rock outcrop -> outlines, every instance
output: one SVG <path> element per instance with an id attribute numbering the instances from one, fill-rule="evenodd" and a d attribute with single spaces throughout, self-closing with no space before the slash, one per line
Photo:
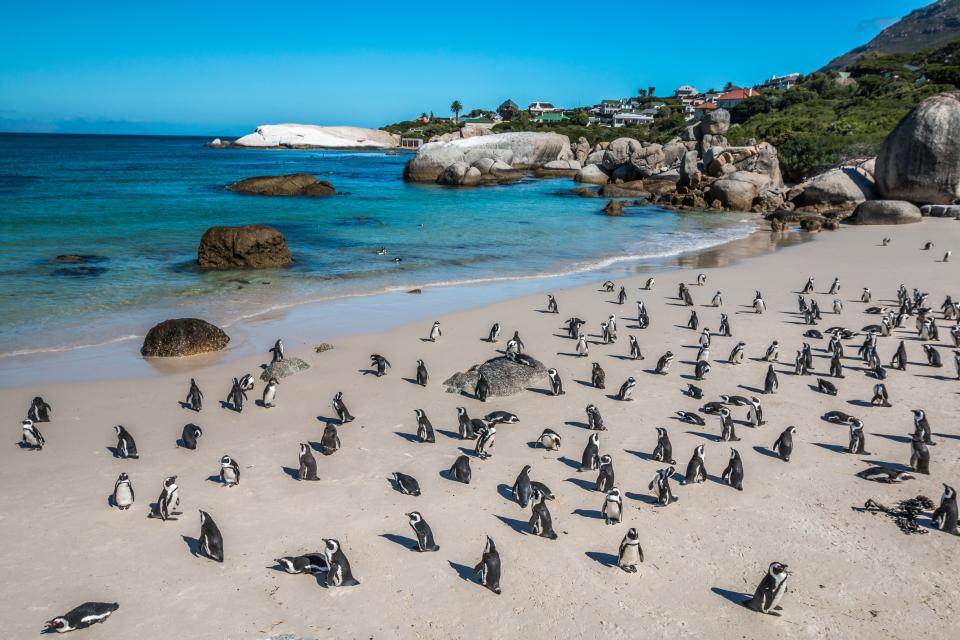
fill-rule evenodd
<path id="1" fill-rule="evenodd" d="M 292 264 L 292 257 L 283 234 L 271 227 L 262 225 L 232 226 L 211 227 L 203 235 L 198 250 L 198 263 L 201 267 L 211 269 L 268 268 L 287 267 Z"/>
<path id="2" fill-rule="evenodd" d="M 230 339 L 222 329 L 204 320 L 195 318 L 181 318 L 163 321 L 150 329 L 143 342 L 141 353 L 148 357 L 173 357 L 186 356 L 221 350 L 226 347 Z"/>
<path id="3" fill-rule="evenodd" d="M 408 162 L 404 170 L 404 179 L 413 182 L 436 182 L 447 167 L 463 162 L 469 166 L 482 159 L 490 159 L 501 162 L 516 171 L 540 168 L 553 161 L 568 161 L 574 159 L 569 140 L 566 136 L 553 133 L 529 132 L 511 132 L 454 140 L 447 142 L 432 142 L 422 146 L 415 157 Z"/>
<path id="4" fill-rule="evenodd" d="M 896 200 L 872 200 L 861 203 L 855 210 L 849 221 L 864 225 L 887 225 L 904 224 L 922 221 L 922 214 L 918 207 L 909 202 Z"/>
<path id="5" fill-rule="evenodd" d="M 285 378 L 310 368 L 309 364 L 303 360 L 295 357 L 288 356 L 281 360 L 277 361 L 270 364 L 263 369 L 260 375 L 260 379 L 265 382 L 269 381 L 272 378 L 280 379 Z"/>
<path id="6" fill-rule="evenodd" d="M 876 163 L 875 174 L 878 191 L 882 198 L 893 200 L 904 200 L 918 204 L 950 204 L 960 199 L 960 106 L 960 93 L 952 92 L 935 95 L 923 101 L 901 120 L 882 145 Z"/>
<path id="7" fill-rule="evenodd" d="M 841 167 L 826 171 L 804 182 L 790 190 L 788 197 L 798 207 L 810 210 L 838 210 L 852 211 L 859 203 L 877 198 L 873 180 L 866 172 L 855 167 Z"/>
<path id="8" fill-rule="evenodd" d="M 534 367 L 518 363 L 503 357 L 498 357 L 472 367 L 467 371 L 456 373 L 442 383 L 448 393 L 464 393 L 472 396 L 481 370 L 490 384 L 490 396 L 504 396 L 516 394 L 524 390 L 533 384 L 543 383 L 547 378 L 547 369 L 541 362 L 534 360 Z"/>
<path id="9" fill-rule="evenodd" d="M 229 185 L 226 188 L 235 192 L 250 194 L 276 196 L 323 196 L 332 195 L 336 192 L 332 184 L 326 181 L 317 180 L 313 175 L 305 173 L 277 176 L 261 176 L 248 178 Z"/>
<path id="10" fill-rule="evenodd" d="M 400 141 L 399 135 L 380 130 L 345 126 L 324 126 L 297 124 L 259 125 L 253 133 L 245 135 L 233 142 L 231 146 L 258 148 L 292 148 L 299 149 L 320 148 L 343 149 L 391 149 L 399 147 Z"/>
<path id="11" fill-rule="evenodd" d="M 579 171 L 575 177 L 576 181 L 581 183 L 603 185 L 609 181 L 609 176 L 601 170 L 597 164 L 588 164 Z"/>

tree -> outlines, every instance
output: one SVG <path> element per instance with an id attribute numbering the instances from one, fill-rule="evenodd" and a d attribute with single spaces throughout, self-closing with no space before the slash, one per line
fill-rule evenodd
<path id="1" fill-rule="evenodd" d="M 639 97 L 646 97 L 647 93 L 647 90 L 642 88 L 640 89 L 638 89 L 638 93 Z"/>
<path id="2" fill-rule="evenodd" d="M 647 96 L 652 97 L 656 96 L 655 95 L 655 87 L 653 86 L 649 86 L 647 90 Z"/>
<path id="3" fill-rule="evenodd" d="M 586 126 L 589 122 L 589 116 L 587 110 L 578 109 L 571 115 L 570 119 L 570 123 L 574 125 L 581 126 Z"/>
<path id="4" fill-rule="evenodd" d="M 731 82 L 733 81 L 728 81 L 724 86 L 723 90 L 724 92 L 728 92 L 734 89 L 735 85 Z"/>
<path id="5" fill-rule="evenodd" d="M 451 103 L 450 108 L 451 112 L 453 112 L 455 116 L 455 119 L 458 123 L 459 119 L 459 114 L 463 108 L 461 103 L 459 100 L 455 100 Z"/>

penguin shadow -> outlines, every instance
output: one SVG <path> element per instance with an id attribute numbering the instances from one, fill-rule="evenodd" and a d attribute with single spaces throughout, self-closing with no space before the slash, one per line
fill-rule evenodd
<path id="1" fill-rule="evenodd" d="M 339 418 L 330 417 L 319 415 L 315 417 L 319 422 L 328 423 L 340 426 L 344 424 Z"/>
<path id="2" fill-rule="evenodd" d="M 626 402 L 619 399 L 618 393 L 613 393 L 611 394 L 605 394 L 606 398 L 611 400 L 621 402 Z"/>
<path id="3" fill-rule="evenodd" d="M 415 378 L 405 377 L 402 378 L 402 380 L 417 386 L 421 386 L 417 381 Z"/>
<path id="4" fill-rule="evenodd" d="M 568 339 L 573 339 L 571 336 L 565 333 L 555 333 L 551 335 L 554 337 Z"/>
<path id="5" fill-rule="evenodd" d="M 374 369 L 371 369 L 363 368 L 357 371 L 363 375 L 371 375 L 378 376 L 378 372 Z"/>
<path id="6" fill-rule="evenodd" d="M 654 496 L 645 494 L 627 491 L 623 495 L 629 499 L 644 503 L 650 505 L 657 505 L 657 500 Z"/>
<path id="7" fill-rule="evenodd" d="M 845 446 L 833 444 L 819 442 L 815 442 L 814 445 L 835 453 L 846 453 L 847 449 Z"/>
<path id="8" fill-rule="evenodd" d="M 697 362 L 694 360 L 683 360 L 677 362 L 680 364 L 691 366 L 696 366 Z"/>
<path id="9" fill-rule="evenodd" d="M 221 484 L 222 482 L 221 478 L 219 474 L 214 474 L 207 477 L 206 481 L 215 483 L 217 484 Z"/>
<path id="10" fill-rule="evenodd" d="M 917 377 L 926 378 L 935 380 L 944 381 L 956 380 L 956 378 L 944 375 L 932 374 L 917 374 L 916 378 Z M 909 363 L 911 364 L 915 364 L 918 366 L 927 366 L 926 363 Z"/>
<path id="11" fill-rule="evenodd" d="M 107 495 L 107 504 L 109 508 L 112 508 L 116 506 L 112 494 Z"/>
<path id="12" fill-rule="evenodd" d="M 867 458 L 860 460 L 873 466 L 878 466 L 902 472 L 914 472 L 909 466 L 896 462 L 872 460 Z"/>
<path id="13" fill-rule="evenodd" d="M 912 441 L 911 437 L 884 434 L 876 433 L 871 433 L 871 435 L 887 439 L 895 442 L 902 443 L 911 443 Z"/>
<path id="14" fill-rule="evenodd" d="M 420 438 L 416 434 L 412 434 L 398 431 L 395 431 L 394 434 L 400 437 L 409 442 L 414 443 L 420 443 Z"/>
<path id="15" fill-rule="evenodd" d="M 452 431 L 439 429 L 435 429 L 435 432 L 443 435 L 448 438 L 456 440 L 460 440 L 461 438 L 459 432 Z"/>
<path id="16" fill-rule="evenodd" d="M 328 455 L 327 450 L 323 447 L 321 443 L 307 440 L 307 443 L 314 452 L 320 453 L 324 455 Z"/>
<path id="17" fill-rule="evenodd" d="M 193 407 L 188 403 L 183 401 L 179 401 L 178 404 L 179 404 L 181 408 L 186 409 L 193 411 Z"/>
<path id="18" fill-rule="evenodd" d="M 283 466 L 282 468 L 283 472 L 298 482 L 300 480 L 299 469 Z"/>
<path id="19" fill-rule="evenodd" d="M 591 509 L 585 509 L 579 508 L 570 513 L 581 516 L 586 518 L 593 519 L 603 519 L 603 514 L 599 510 Z"/>
<path id="20" fill-rule="evenodd" d="M 752 393 L 762 394 L 766 392 L 763 389 L 742 384 L 737 387 Z"/>
<path id="21" fill-rule="evenodd" d="M 960 440 L 960 435 L 941 433 L 933 433 L 933 435 L 943 438 Z"/>
<path id="22" fill-rule="evenodd" d="M 578 478 L 568 478 L 563 481 L 576 485 L 584 490 L 592 492 L 596 490 L 596 482 L 586 480 Z"/>
<path id="23" fill-rule="evenodd" d="M 729 590 L 718 587 L 712 587 L 711 591 L 715 594 L 736 605 L 743 606 L 745 602 L 752 598 L 751 594 Z"/>
<path id="24" fill-rule="evenodd" d="M 221 408 L 231 410 L 235 412 L 240 413 L 241 411 L 233 404 L 229 402 L 220 400 L 220 404 Z"/>
<path id="25" fill-rule="evenodd" d="M 859 407 L 871 407 L 875 406 L 870 402 L 862 400 L 856 399 L 848 400 L 848 404 Z"/>
<path id="26" fill-rule="evenodd" d="M 695 375 L 691 374 L 681 374 L 680 377 L 682 379 L 692 381 L 698 381 L 702 382 L 705 378 L 697 378 Z"/>
<path id="27" fill-rule="evenodd" d="M 531 387 L 529 387 L 525 390 L 535 393 L 548 396 L 553 396 L 552 390 L 543 389 Z"/>
<path id="28" fill-rule="evenodd" d="M 752 446 L 753 450 L 760 454 L 770 458 L 779 459 L 779 455 L 775 452 L 767 447 L 761 446 Z"/>
<path id="29" fill-rule="evenodd" d="M 578 384 L 587 387 L 593 387 L 593 383 L 591 381 L 583 380 L 573 380 Z"/>
<path id="30" fill-rule="evenodd" d="M 265 405 L 262 399 L 256 399 L 254 402 L 255 405 L 259 407 L 266 408 L 270 408 Z"/>
<path id="31" fill-rule="evenodd" d="M 417 541 L 407 537 L 391 533 L 385 533 L 380 535 L 380 537 L 406 548 L 412 551 L 416 551 L 418 547 Z"/>
<path id="32" fill-rule="evenodd" d="M 182 539 L 187 546 L 191 554 L 195 557 L 201 557 L 200 550 L 200 541 L 196 538 L 185 535 L 181 535 Z"/>
<path id="33" fill-rule="evenodd" d="M 624 449 L 625 453 L 631 454 L 638 457 L 643 460 L 648 461 L 655 461 L 652 455 L 645 452 L 633 450 Z"/>
<path id="34" fill-rule="evenodd" d="M 556 459 L 575 470 L 580 470 L 580 463 L 564 456 L 562 456 Z"/>
<path id="35" fill-rule="evenodd" d="M 529 523 L 523 520 L 498 515 L 495 517 L 519 534 L 526 535 Z"/>
<path id="36" fill-rule="evenodd" d="M 576 421 L 565 421 L 564 425 L 590 430 L 589 424 L 587 423 Z"/>
<path id="37" fill-rule="evenodd" d="M 512 486 L 508 485 L 504 483 L 500 483 L 497 488 L 498 494 L 505 499 L 512 503 L 516 503 L 512 492 Z"/>
<path id="38" fill-rule="evenodd" d="M 479 458 L 475 450 L 475 449 L 467 447 L 458 447 L 458 451 L 464 455 L 470 458 Z"/>
<path id="39" fill-rule="evenodd" d="M 612 354 L 608 357 L 624 361 L 629 361 L 645 359 L 646 358 L 634 358 L 631 356 L 619 354 Z"/>
<path id="40" fill-rule="evenodd" d="M 616 555 L 604 552 L 588 551 L 584 554 L 589 558 L 601 564 L 602 566 L 611 568 L 616 566 L 618 559 Z"/>
<path id="41" fill-rule="evenodd" d="M 121 453 L 119 448 L 117 447 L 108 446 L 107 449 L 109 451 L 113 458 L 120 459 L 122 458 Z M 20 447 L 24 448 L 22 442 Z"/>
<path id="42" fill-rule="evenodd" d="M 473 567 L 453 562 L 454 561 L 448 561 L 448 563 L 453 570 L 458 574 L 459 578 L 465 581 L 473 582 L 475 574 Z"/>
<path id="43" fill-rule="evenodd" d="M 698 431 L 693 431 L 689 430 L 684 432 L 696 436 L 712 441 L 719 441 L 719 437 L 716 435 Z"/>

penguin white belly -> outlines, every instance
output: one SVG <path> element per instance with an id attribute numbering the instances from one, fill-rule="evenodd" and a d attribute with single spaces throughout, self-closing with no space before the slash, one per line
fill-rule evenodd
<path id="1" fill-rule="evenodd" d="M 226 484 L 236 484 L 237 480 L 236 473 L 232 467 L 223 467 L 223 479 Z"/>
<path id="2" fill-rule="evenodd" d="M 129 486 L 125 484 L 122 484 L 117 487 L 115 498 L 116 505 L 120 507 L 125 507 L 131 505 L 133 502 L 133 496 Z"/>
<path id="3" fill-rule="evenodd" d="M 619 562 L 619 566 L 632 566 L 639 563 L 639 545 L 627 544 L 624 549 Z"/>
<path id="4" fill-rule="evenodd" d="M 621 517 L 621 511 L 620 507 L 617 503 L 613 502 L 606 502 L 604 506 L 604 514 L 608 519 L 620 521 Z"/>

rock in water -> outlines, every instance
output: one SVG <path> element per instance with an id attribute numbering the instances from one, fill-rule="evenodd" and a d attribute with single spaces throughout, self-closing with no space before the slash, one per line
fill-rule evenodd
<path id="1" fill-rule="evenodd" d="M 171 357 L 186 356 L 221 350 L 226 347 L 230 339 L 221 328 L 201 319 L 189 318 L 165 320 L 150 329 L 145 338 L 141 349 L 142 355 L 149 357 Z"/>
<path id="2" fill-rule="evenodd" d="M 475 365 L 465 372 L 459 372 L 450 377 L 443 383 L 448 393 L 457 393 L 464 392 L 469 395 L 473 394 L 479 375 L 478 371 L 482 371 L 490 384 L 490 396 L 503 396 L 516 394 L 524 390 L 532 384 L 546 379 L 546 367 L 539 361 L 533 360 L 534 366 L 520 364 L 503 357 L 499 357 L 487 361 L 479 365 Z"/>
<path id="3" fill-rule="evenodd" d="M 579 171 L 575 178 L 576 181 L 582 183 L 604 185 L 609 181 L 609 177 L 595 164 L 588 164 Z"/>
<path id="4" fill-rule="evenodd" d="M 269 381 L 272 378 L 281 379 L 295 374 L 299 372 L 310 368 L 309 364 L 303 360 L 295 357 L 288 356 L 281 360 L 270 364 L 261 372 L 260 379 L 265 382 Z"/>
<path id="5" fill-rule="evenodd" d="M 226 186 L 231 191 L 250 194 L 278 196 L 321 196 L 332 195 L 336 193 L 332 184 L 328 182 L 317 180 L 312 174 L 304 173 L 277 176 L 261 176 L 248 178 Z"/>
<path id="6" fill-rule="evenodd" d="M 857 206 L 851 219 L 855 224 L 872 225 L 904 224 L 922 221 L 922 215 L 920 209 L 911 203 L 905 201 L 889 200 L 874 200 L 864 202 Z"/>
<path id="7" fill-rule="evenodd" d="M 202 237 L 198 251 L 198 263 L 201 267 L 215 269 L 244 268 L 264 268 L 287 267 L 292 264 L 292 258 L 284 237 L 277 229 L 263 225 L 249 225 L 236 227 L 223 226 L 209 228 Z"/>
<path id="8" fill-rule="evenodd" d="M 890 200 L 904 200 L 918 204 L 950 204 L 960 198 L 960 116 L 960 93 L 953 92 L 935 95 L 923 101 L 901 120 L 882 145 L 875 167 L 876 182 L 881 197 Z"/>

